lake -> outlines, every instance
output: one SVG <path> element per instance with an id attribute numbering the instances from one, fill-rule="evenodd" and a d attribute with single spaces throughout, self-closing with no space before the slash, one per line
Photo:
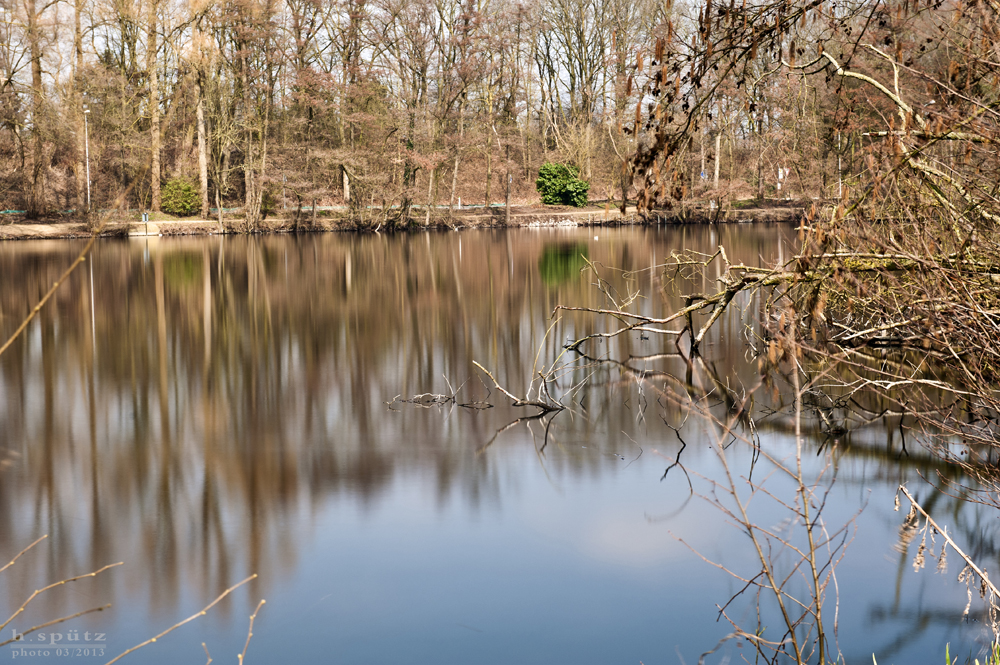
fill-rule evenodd
<path id="1" fill-rule="evenodd" d="M 556 305 L 606 307 L 587 262 L 597 266 L 611 294 L 636 295 L 635 310 L 661 317 L 682 307 L 685 289 L 714 289 L 712 269 L 674 276 L 657 268 L 674 251 L 713 253 L 721 243 L 734 263 L 764 264 L 795 251 L 795 229 L 776 225 L 517 229 L 383 235 L 340 234 L 102 240 L 0 362 L 0 560 L 7 561 L 41 535 L 49 535 L 0 576 L 5 619 L 37 588 L 120 561 L 123 565 L 45 592 L 4 628 L 0 641 L 47 621 L 109 603 L 112 607 L 25 636 L 21 643 L 0 648 L 0 658 L 102 663 L 193 614 L 252 572 L 258 575 L 208 612 L 124 660 L 149 663 L 234 662 L 247 640 L 248 618 L 263 597 L 246 656 L 250 663 L 694 663 L 734 629 L 718 612 L 745 584 L 705 558 L 749 578 L 760 568 L 750 540 L 721 510 L 711 482 L 724 482 L 724 466 L 768 489 L 748 503 L 753 522 L 782 534 L 795 528 L 780 500 L 793 501 L 797 488 L 766 459 L 793 460 L 796 446 L 788 392 L 760 375 L 755 300 L 739 303 L 703 342 L 701 359 L 692 360 L 672 338 L 633 332 L 606 342 L 588 342 L 588 356 L 625 363 L 583 363 L 563 345 L 606 324 L 582 312 L 552 316 Z M 830 489 L 823 517 L 832 530 L 846 524 L 847 543 L 823 612 L 846 662 L 921 663 L 978 654 L 991 636 L 977 592 L 969 612 L 956 556 L 939 575 L 934 561 L 915 571 L 916 540 L 899 539 L 906 509 L 894 512 L 895 488 L 903 482 L 979 564 L 997 570 L 997 514 L 936 491 L 941 479 L 964 480 L 917 443 L 894 416 L 864 418 L 806 409 L 804 474 Z M 0 243 L 0 332 L 5 340 L 84 245 L 70 241 Z M 554 385 L 572 408 L 537 420 L 531 407 L 515 408 L 472 363 L 479 362 L 509 391 L 524 396 L 536 369 L 575 359 Z M 680 393 L 718 415 L 733 407 L 726 395 L 751 395 L 758 448 L 720 436 L 718 425 L 668 396 Z M 752 633 L 759 605 L 750 590 L 732 600 L 726 615 Z M 755 654 L 746 639 L 725 641 L 705 662 L 716 663 Z M 781 621 L 767 598 L 760 605 L 767 637 Z"/>

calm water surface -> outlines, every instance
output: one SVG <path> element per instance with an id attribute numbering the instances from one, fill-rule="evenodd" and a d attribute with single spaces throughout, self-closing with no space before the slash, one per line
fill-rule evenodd
<path id="1" fill-rule="evenodd" d="M 674 278 L 652 269 L 673 251 L 713 252 L 721 242 L 734 262 L 768 262 L 794 246 L 794 230 L 776 227 L 547 229 L 407 235 L 338 235 L 102 241 L 0 363 L 0 557 L 4 562 L 43 533 L 49 537 L 0 576 L 0 601 L 9 615 L 39 586 L 122 560 L 124 565 L 44 594 L 6 627 L 0 641 L 45 621 L 110 602 L 110 609 L 53 627 L 77 663 L 102 662 L 196 612 L 227 587 L 255 572 L 259 576 L 201 618 L 127 658 L 135 663 L 181 663 L 234 662 L 246 639 L 249 613 L 265 597 L 248 651 L 249 663 L 691 663 L 733 629 L 717 611 L 743 584 L 703 560 L 698 553 L 744 575 L 756 574 L 750 540 L 705 497 L 722 473 L 712 426 L 657 396 L 656 382 L 610 367 L 578 370 L 560 381 L 562 390 L 589 376 L 569 412 L 504 428 L 532 409 L 514 409 L 472 366 L 477 360 L 517 394 L 530 383 L 533 361 L 552 362 L 566 341 L 600 326 L 584 316 L 566 315 L 547 333 L 555 304 L 606 306 L 579 257 L 583 252 L 621 293 L 638 292 L 637 309 L 657 316 L 677 311 L 683 288 L 712 288 L 717 272 Z M 969 616 L 955 560 L 944 575 L 911 566 L 916 544 L 899 547 L 900 514 L 893 511 L 894 488 L 905 481 L 985 568 L 997 569 L 996 513 L 933 492 L 940 469 L 933 457 L 900 435 L 898 418 L 851 419 L 844 435 L 813 413 L 806 424 L 809 475 L 832 463 L 837 475 L 824 518 L 839 526 L 861 511 L 837 574 L 839 644 L 846 662 L 938 663 L 950 641 L 953 655 L 976 654 L 987 637 L 977 599 Z M 702 399 L 721 401 L 713 385 L 752 391 L 762 382 L 750 348 L 754 302 L 748 301 L 709 336 L 700 363 L 687 365 L 670 339 L 626 337 L 591 349 L 700 387 Z M 0 333 L 5 339 L 80 249 L 78 242 L 0 243 Z M 781 391 L 764 385 L 754 394 L 761 447 L 779 459 L 794 454 L 793 429 Z M 457 402 L 490 402 L 490 409 L 405 403 L 416 394 L 448 392 L 462 384 Z M 787 512 L 762 495 L 750 504 L 757 523 L 786 529 Z M 726 611 L 752 631 L 756 604 L 745 593 Z M 751 473 L 751 448 L 733 444 L 727 458 L 739 475 Z M 753 656 L 749 647 L 730 640 L 707 662 Z M 73 630 L 82 643 L 104 634 L 104 657 L 76 653 Z M 791 501 L 795 489 L 777 474 L 767 481 L 770 491 Z M 45 630 L 49 654 L 22 657 L 31 662 L 57 661 L 52 630 Z M 681 448 L 683 465 L 661 478 Z M 765 624 L 778 624 L 765 603 Z M 19 655 L 9 644 L 0 659 Z"/>

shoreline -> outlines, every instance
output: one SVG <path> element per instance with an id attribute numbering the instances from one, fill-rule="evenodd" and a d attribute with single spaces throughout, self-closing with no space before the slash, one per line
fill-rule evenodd
<path id="1" fill-rule="evenodd" d="M 633 225 L 733 224 L 763 222 L 794 222 L 799 220 L 812 201 L 775 201 L 770 206 L 724 210 L 720 216 L 703 204 L 688 205 L 682 210 L 654 210 L 645 218 L 638 217 L 635 207 L 628 207 L 624 215 L 619 210 L 592 206 L 582 209 L 551 207 L 511 206 L 510 224 L 505 223 L 504 208 L 499 208 L 491 214 L 482 214 L 481 209 L 462 210 L 451 216 L 434 215 L 428 220 L 415 216 L 408 225 L 369 225 L 344 217 L 319 216 L 315 219 L 271 216 L 265 219 L 254 232 L 246 230 L 242 219 L 233 217 L 220 221 L 201 219 L 161 219 L 145 223 L 141 221 L 107 221 L 99 237 L 189 236 L 198 235 L 249 235 L 271 233 L 369 232 L 405 232 L 419 230 L 451 230 L 481 228 L 522 228 Z M 0 224 L 0 241 L 90 238 L 91 232 L 83 221 L 51 219 L 39 221 Z"/>

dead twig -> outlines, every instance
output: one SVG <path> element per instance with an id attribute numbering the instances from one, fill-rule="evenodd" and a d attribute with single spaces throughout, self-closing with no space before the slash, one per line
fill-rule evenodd
<path id="1" fill-rule="evenodd" d="M 111 604 L 105 604 L 105 605 L 85 610 L 40 624 L 32 627 L 0 643 L 0 647 L 4 646 L 13 642 L 21 641 L 23 637 L 41 629 L 68 621 L 90 613 L 102 611 L 111 607 Z"/>
<path id="2" fill-rule="evenodd" d="M 54 588 L 82 579 L 95 577 L 106 570 L 122 565 L 122 561 L 117 563 L 110 564 L 90 573 L 79 575 L 55 582 L 33 592 L 9 618 L 2 624 L 0 624 L 0 631 L 6 628 L 14 619 L 25 611 L 28 605 L 40 595 Z M 0 644 L 2 646 L 14 640 L 9 640 Z M 56 622 L 66 620 L 72 617 L 56 620 Z M 92 611 L 99 611 L 98 610 L 87 610 L 85 613 Z"/>
<path id="3" fill-rule="evenodd" d="M 154 642 L 178 628 L 204 615 L 213 607 L 235 590 L 257 577 L 257 575 L 253 574 L 226 590 L 200 611 L 166 629 L 152 638 L 148 639 L 141 643 L 128 649 L 106 663 L 104 665 L 111 665 L 119 660 L 145 646 Z"/>
<path id="4" fill-rule="evenodd" d="M 986 572 L 981 569 L 954 541 L 948 534 L 946 529 L 939 526 L 915 499 L 904 485 L 900 485 L 898 489 L 905 495 L 915 509 L 923 516 L 927 523 L 937 531 L 949 545 L 966 563 L 979 577 L 984 585 L 989 588 L 996 598 L 1000 598 L 1000 590 L 989 579 Z"/>
<path id="5" fill-rule="evenodd" d="M 14 565 L 19 558 L 34 547 L 43 540 L 47 538 L 47 534 L 40 537 L 35 541 L 23 549 L 16 555 L 5 565 L 0 569 L 0 573 L 4 572 L 8 568 Z"/>
<path id="6" fill-rule="evenodd" d="M 259 611 L 266 601 L 265 599 L 261 599 L 249 619 L 249 625 L 247 638 L 242 652 L 238 657 L 239 665 L 243 664 L 248 647 L 253 634 L 253 628 L 255 620 Z"/>
<path id="7" fill-rule="evenodd" d="M 491 372 L 476 361 L 472 363 L 488 376 L 498 390 L 512 400 L 512 406 L 519 407 L 529 406 L 541 409 L 542 413 L 564 410 L 566 407 L 553 399 L 546 389 L 543 391 L 545 395 L 550 401 L 523 399 L 516 396 L 500 385 Z M 539 373 L 542 378 L 542 385 L 546 386 L 546 378 L 544 374 Z"/>

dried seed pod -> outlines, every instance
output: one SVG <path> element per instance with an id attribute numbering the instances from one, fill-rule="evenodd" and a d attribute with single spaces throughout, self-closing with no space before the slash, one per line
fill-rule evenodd
<path id="1" fill-rule="evenodd" d="M 913 566 L 914 572 L 919 572 L 925 565 L 925 553 L 926 547 L 924 543 L 922 542 L 919 547 L 916 555 L 913 561 Z"/>
<path id="2" fill-rule="evenodd" d="M 918 525 L 917 512 L 915 507 L 911 505 L 911 509 L 909 513 L 900 528 L 899 537 L 899 542 L 897 545 L 897 551 L 903 552 L 913 540 L 917 532 Z"/>

